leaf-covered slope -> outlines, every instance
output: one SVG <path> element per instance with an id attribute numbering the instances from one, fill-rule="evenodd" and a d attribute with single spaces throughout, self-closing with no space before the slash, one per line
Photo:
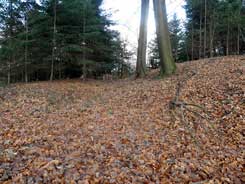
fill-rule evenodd
<path id="1" fill-rule="evenodd" d="M 243 138 L 244 118 L 244 93 L 245 89 L 244 76 L 245 60 L 239 57 L 229 57 L 185 63 L 178 65 L 178 73 L 174 76 L 160 80 L 145 79 L 145 80 L 105 82 L 87 82 L 83 83 L 76 81 L 49 82 L 16 85 L 0 90 L 0 183 L 141 183 L 186 183 L 202 181 L 204 183 L 243 183 L 244 146 Z M 170 110 L 169 104 L 174 98 L 178 81 L 182 81 L 192 70 L 196 74 L 185 82 L 179 97 L 181 101 L 197 105 L 190 108 L 191 112 L 180 107 Z"/>

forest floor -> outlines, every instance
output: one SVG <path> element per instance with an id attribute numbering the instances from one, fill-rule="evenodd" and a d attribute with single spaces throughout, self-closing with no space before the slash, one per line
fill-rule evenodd
<path id="1" fill-rule="evenodd" d="M 153 79 L 156 72 L 152 73 L 151 77 L 139 80 L 99 81 L 82 82 L 78 81 L 69 81 L 45 82 L 26 84 L 18 84 L 5 88 L 0 89 L 0 183 L 77 183 L 81 184 L 108 183 L 157 183 L 194 183 L 198 184 L 205 183 L 215 184 L 220 183 L 245 183 L 244 161 L 245 147 L 244 143 L 245 87 L 245 58 L 239 57 L 226 57 L 178 64 L 178 70 L 176 75 L 162 79 Z M 181 90 L 178 99 L 174 102 L 178 81 L 182 81 Z"/>

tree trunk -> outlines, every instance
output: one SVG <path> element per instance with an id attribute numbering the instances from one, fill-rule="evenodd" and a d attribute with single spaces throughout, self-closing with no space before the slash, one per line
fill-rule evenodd
<path id="1" fill-rule="evenodd" d="M 86 47 L 86 41 L 85 36 L 86 30 L 86 2 L 84 2 L 85 4 L 84 4 L 83 19 L 83 44 L 82 42 L 83 46 L 83 51 L 82 56 L 83 54 L 82 58 L 83 56 L 83 80 L 86 80 L 87 76 L 87 71 L 86 56 L 86 49 L 85 51 Z"/>
<path id="2" fill-rule="evenodd" d="M 193 11 L 193 3 L 191 8 L 192 8 L 191 12 L 192 10 L 192 18 L 191 22 L 192 20 L 191 24 L 192 28 L 191 27 L 192 31 L 191 29 L 192 32 L 191 37 L 191 59 L 193 62 L 194 58 L 194 25 L 193 20 L 194 22 Z"/>
<path id="3" fill-rule="evenodd" d="M 216 13 L 214 9 L 212 13 L 213 16 L 211 18 L 210 25 L 209 30 L 210 28 L 209 32 L 210 30 L 210 42 L 209 47 L 210 53 L 210 57 L 213 57 L 216 52 L 214 46 L 214 41 L 217 24 L 216 26 L 216 20 L 217 20 L 215 16 Z"/>
<path id="4" fill-rule="evenodd" d="M 61 80 L 62 76 L 62 71 L 61 67 L 63 66 L 61 66 L 62 64 L 60 60 L 59 62 L 59 80 Z"/>
<path id="5" fill-rule="evenodd" d="M 29 33 L 28 26 L 28 22 L 27 15 L 25 19 L 26 19 L 26 26 L 25 24 L 26 28 L 25 45 L 25 67 L 24 65 L 25 69 L 25 73 L 24 71 L 25 78 L 25 81 L 27 84 L 28 80 L 28 71 L 27 67 L 28 63 L 28 31 Z"/>
<path id="6" fill-rule="evenodd" d="M 124 60 L 125 56 L 124 53 L 126 50 L 126 45 L 123 41 L 123 45 L 122 46 L 123 48 L 121 56 L 121 67 L 120 78 L 122 79 L 124 76 L 124 68 L 125 70 L 124 65 Z"/>
<path id="7" fill-rule="evenodd" d="M 189 60 L 189 55 L 188 48 L 187 44 L 185 44 L 185 48 L 187 59 L 188 62 Z"/>
<path id="8" fill-rule="evenodd" d="M 204 48 L 203 53 L 205 59 L 206 57 L 206 52 L 207 38 L 207 0 L 205 0 L 205 12 L 204 19 L 205 17 L 204 28 Z"/>
<path id="9" fill-rule="evenodd" d="M 146 73 L 146 59 L 147 41 L 147 29 L 149 10 L 149 0 L 142 0 L 141 3 L 141 13 L 140 30 L 138 44 L 137 60 L 136 71 L 136 78 L 140 77 L 144 77 Z"/>
<path id="10" fill-rule="evenodd" d="M 191 60 L 194 60 L 194 30 L 193 19 L 192 22 L 192 29 L 191 42 Z"/>
<path id="11" fill-rule="evenodd" d="M 122 61 L 121 69 L 120 76 L 121 80 L 123 78 L 124 70 L 124 65 Z"/>
<path id="12" fill-rule="evenodd" d="M 9 62 L 8 66 L 8 70 L 7 79 L 7 84 L 9 85 L 11 82 L 11 64 Z"/>
<path id="13" fill-rule="evenodd" d="M 8 67 L 7 80 L 8 86 L 11 82 L 11 64 L 13 63 L 14 59 L 13 44 L 13 2 L 14 1 L 10 0 L 9 4 L 10 8 L 9 6 L 10 10 L 10 17 L 11 21 L 10 22 L 10 43 L 11 53 L 10 58 L 8 63 Z"/>
<path id="14" fill-rule="evenodd" d="M 170 39 L 168 27 L 167 15 L 166 8 L 166 4 L 165 0 L 153 0 L 154 5 L 154 9 L 156 25 L 157 36 L 158 42 L 159 52 L 160 58 L 161 76 L 165 75 L 169 75 L 174 73 L 176 69 L 176 66 L 173 57 L 172 52 Z"/>
<path id="15" fill-rule="evenodd" d="M 176 47 L 174 55 L 174 61 L 176 62 L 178 59 L 178 51 Z"/>
<path id="16" fill-rule="evenodd" d="M 200 60 L 202 56 L 201 52 L 202 54 L 202 49 L 201 51 L 202 47 L 202 9 L 201 7 L 200 13 L 200 17 L 199 26 L 200 24 L 199 31 L 199 58 Z"/>
<path id="17" fill-rule="evenodd" d="M 56 32 L 57 32 L 56 28 L 57 12 L 57 0 L 55 0 L 54 3 L 54 8 L 53 6 L 54 14 L 53 29 L 53 42 L 52 55 L 51 68 L 50 81 L 53 81 L 54 75 L 54 64 L 56 55 L 55 51 L 56 53 Z"/>
<path id="18" fill-rule="evenodd" d="M 240 52 L 240 24 L 238 24 L 238 29 L 237 42 L 237 53 L 239 56 Z"/>
<path id="19" fill-rule="evenodd" d="M 237 30 L 238 28 L 237 41 L 237 53 L 239 56 L 240 52 L 240 41 L 241 27 L 241 10 L 242 6 L 241 8 L 242 4 L 242 1 L 239 7 L 238 18 L 238 23 Z"/>
<path id="20" fill-rule="evenodd" d="M 226 56 L 230 55 L 229 54 L 229 44 L 230 30 L 230 26 L 228 21 L 227 27 L 227 31 L 226 44 Z"/>
<path id="21" fill-rule="evenodd" d="M 213 34 L 212 25 L 212 21 L 210 21 L 209 30 L 209 56 L 212 57 L 213 57 L 213 35 L 212 32 Z"/>

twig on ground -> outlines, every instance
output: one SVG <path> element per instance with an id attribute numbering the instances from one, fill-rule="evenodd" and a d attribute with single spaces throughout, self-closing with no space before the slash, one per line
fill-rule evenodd
<path id="1" fill-rule="evenodd" d="M 204 116 L 200 113 L 196 111 L 190 109 L 186 107 L 185 108 L 186 110 L 198 116 L 199 116 L 204 119 L 209 120 L 210 120 L 210 117 L 206 117 Z M 207 116 L 208 116 L 208 115 L 207 114 Z"/>

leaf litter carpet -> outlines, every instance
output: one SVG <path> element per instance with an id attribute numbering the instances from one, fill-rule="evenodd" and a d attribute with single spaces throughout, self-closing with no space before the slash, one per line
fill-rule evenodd
<path id="1" fill-rule="evenodd" d="M 45 82 L 26 84 L 17 84 L 0 90 L 0 182 L 5 184 L 12 183 L 75 183 L 84 184 L 107 183 L 123 184 L 130 183 L 194 183 L 198 184 L 205 183 L 245 183 L 244 166 L 244 125 L 245 103 L 244 95 L 245 87 L 245 59 L 241 57 L 226 57 L 178 64 L 178 70 L 176 75 L 159 80 L 154 77 L 157 72 L 152 72 L 150 78 L 139 80 L 124 80 L 109 82 L 96 81 L 84 82 L 75 81 Z M 181 106 L 171 109 L 169 104 L 175 97 L 177 82 L 187 78 L 183 83 L 179 98 L 183 103 L 195 104 L 188 110 Z M 196 74 L 188 79 L 187 75 L 192 71 Z"/>

